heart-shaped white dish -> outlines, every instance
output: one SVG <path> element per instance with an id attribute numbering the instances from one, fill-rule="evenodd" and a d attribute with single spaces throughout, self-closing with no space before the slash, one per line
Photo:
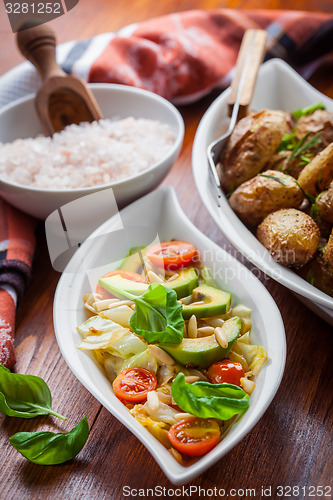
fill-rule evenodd
<path id="1" fill-rule="evenodd" d="M 276 304 L 262 283 L 245 267 L 197 230 L 183 213 L 172 188 L 163 188 L 153 192 L 128 206 L 119 213 L 125 230 L 119 230 L 119 217 L 114 216 L 97 229 L 81 246 L 70 261 L 59 282 L 54 301 L 54 326 L 59 347 L 70 369 L 86 388 L 147 447 L 169 479 L 175 484 L 185 484 L 203 472 L 228 452 L 248 433 L 261 417 L 271 402 L 279 386 L 283 374 L 286 354 L 285 334 L 282 319 Z M 200 251 L 204 262 L 213 272 L 216 280 L 221 287 L 232 294 L 232 304 L 242 303 L 252 308 L 253 336 L 255 343 L 261 344 L 268 351 L 269 361 L 255 380 L 257 385 L 250 399 L 250 408 L 235 424 L 216 448 L 189 467 L 183 467 L 172 457 L 165 447 L 132 417 L 124 405 L 115 397 L 112 387 L 103 370 L 93 357 L 78 349 L 81 338 L 75 327 L 87 318 L 81 297 L 92 289 L 87 272 L 91 271 L 90 276 L 98 275 L 98 269 L 121 258 L 131 246 L 150 243 L 157 234 L 161 241 L 175 238 L 193 243 Z"/>

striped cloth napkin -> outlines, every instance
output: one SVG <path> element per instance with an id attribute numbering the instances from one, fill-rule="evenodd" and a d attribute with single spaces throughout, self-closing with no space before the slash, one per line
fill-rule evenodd
<path id="1" fill-rule="evenodd" d="M 35 220 L 12 207 L 0 199 L 0 363 L 7 368 L 12 368 L 16 361 L 14 349 L 14 335 L 16 302 L 21 298 L 24 289 L 30 278 L 32 261 L 35 247 L 35 239 L 34 232 L 36 224 Z"/>
<path id="2" fill-rule="evenodd" d="M 265 29 L 268 35 L 267 59 L 274 57 L 283 58 L 307 79 L 316 71 L 325 68 L 326 74 L 332 74 L 333 62 L 333 15 L 295 11 L 260 10 L 248 11 L 219 9 L 212 11 L 187 11 L 162 17 L 126 27 L 118 32 L 99 35 L 88 40 L 63 44 L 57 48 L 57 60 L 67 73 L 73 73 L 89 82 L 111 82 L 131 85 L 147 89 L 161 95 L 177 104 L 190 103 L 210 92 L 215 87 L 226 87 L 230 83 L 241 40 L 246 29 L 253 28 Z M 0 200 L 0 362 L 10 368 L 15 362 L 13 340 L 16 300 L 20 297 L 29 278 L 34 250 L 34 221 Z M 0 107 L 37 90 L 41 84 L 38 74 L 29 62 L 24 62 L 0 78 Z"/>
<path id="3" fill-rule="evenodd" d="M 321 13 L 297 11 L 260 10 L 246 11 L 227 9 L 218 9 L 211 11 L 189 11 L 165 16 L 129 26 L 115 33 L 102 34 L 87 40 L 62 44 L 57 49 L 57 58 L 59 63 L 67 73 L 73 73 L 89 82 L 108 82 L 132 85 L 150 90 L 163 96 L 176 104 L 183 104 L 195 101 L 217 87 L 223 88 L 229 85 L 241 40 L 245 29 L 254 28 L 266 29 L 268 37 L 266 59 L 277 57 L 285 60 L 307 79 L 317 70 L 323 68 L 332 74 L 333 60 L 333 15 Z M 0 78 L 0 106 L 37 90 L 40 85 L 40 78 L 30 63 L 25 62 Z"/>

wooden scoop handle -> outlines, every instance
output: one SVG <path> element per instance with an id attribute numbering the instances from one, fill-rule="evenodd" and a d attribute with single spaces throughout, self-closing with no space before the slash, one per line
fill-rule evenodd
<path id="1" fill-rule="evenodd" d="M 56 61 L 56 54 L 55 50 L 56 44 L 56 38 L 54 32 L 46 23 L 29 29 L 26 29 L 17 33 L 17 44 L 19 49 L 23 56 L 29 60 L 36 68 L 40 74 L 43 81 L 45 81 L 54 76 L 66 76 L 65 72 L 59 67 Z"/>
<path id="2" fill-rule="evenodd" d="M 238 119 L 244 117 L 248 112 L 248 108 L 251 102 L 256 82 L 258 71 L 265 54 L 265 48 L 267 33 L 263 30 L 256 30 L 252 29 L 246 31 L 243 38 L 240 49 L 236 65 L 236 71 L 231 86 L 231 92 L 228 100 L 229 110 L 229 116 L 231 115 L 232 109 L 237 98 L 239 104 L 239 110 Z"/>

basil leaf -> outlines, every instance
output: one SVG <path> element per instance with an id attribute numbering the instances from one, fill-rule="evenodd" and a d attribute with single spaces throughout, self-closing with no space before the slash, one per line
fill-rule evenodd
<path id="1" fill-rule="evenodd" d="M 138 297 L 133 297 L 135 304 L 135 309 L 130 318 L 130 325 L 132 329 L 137 335 L 141 335 L 147 342 L 181 343 L 183 336 L 184 321 L 182 315 L 182 306 L 178 301 L 176 291 L 169 289 L 158 283 L 152 283 L 144 294 Z"/>
<path id="2" fill-rule="evenodd" d="M 73 458 L 80 452 L 87 440 L 89 435 L 89 426 L 85 415 L 82 420 L 68 433 L 56 433 L 43 431 L 39 432 L 19 432 L 10 437 L 10 442 L 14 448 L 22 454 L 27 459 L 34 463 L 42 465 L 56 465 L 67 461 Z"/>
<path id="3" fill-rule="evenodd" d="M 50 391 L 47 385 L 43 379 L 37 376 L 12 373 L 12 372 L 0 364 L 0 412 L 8 416 L 26 418 L 33 418 L 39 415 L 45 415 L 50 414 L 65 420 L 68 419 L 52 410 L 52 400 Z"/>
<path id="4" fill-rule="evenodd" d="M 178 406 L 185 412 L 195 415 L 201 418 L 217 418 L 223 420 L 227 420 L 237 414 L 245 412 L 249 406 L 249 395 L 242 389 L 235 385 L 223 383 L 221 384 L 212 384 L 208 382 L 196 382 L 191 384 L 185 383 L 185 377 L 183 373 L 179 373 L 173 382 L 171 387 L 171 391 L 173 398 Z"/>

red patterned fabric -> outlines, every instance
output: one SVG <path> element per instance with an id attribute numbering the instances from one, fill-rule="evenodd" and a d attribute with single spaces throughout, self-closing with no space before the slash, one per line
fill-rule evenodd
<path id="1" fill-rule="evenodd" d="M 35 232 L 36 221 L 6 203 L 0 199 L 0 363 L 7 368 L 12 368 L 16 361 L 14 349 L 14 339 L 16 298 L 20 299 L 31 275 L 31 266 L 35 248 Z"/>
<path id="2" fill-rule="evenodd" d="M 235 64 L 240 44 L 245 30 L 249 28 L 257 28 L 266 29 L 268 36 L 268 42 L 266 59 L 273 57 L 281 57 L 301 73 L 309 71 L 309 64 L 325 62 L 317 59 L 333 51 L 333 15 L 295 11 L 260 10 L 252 11 L 244 11 L 228 9 L 219 9 L 212 11 L 190 11 L 166 16 L 144 22 L 132 29 L 128 29 L 113 36 L 103 51 L 92 64 L 88 76 L 89 82 L 109 82 L 131 85 L 147 89 L 175 102 L 192 101 L 208 92 L 214 87 L 227 85 L 230 81 L 230 72 Z"/>

